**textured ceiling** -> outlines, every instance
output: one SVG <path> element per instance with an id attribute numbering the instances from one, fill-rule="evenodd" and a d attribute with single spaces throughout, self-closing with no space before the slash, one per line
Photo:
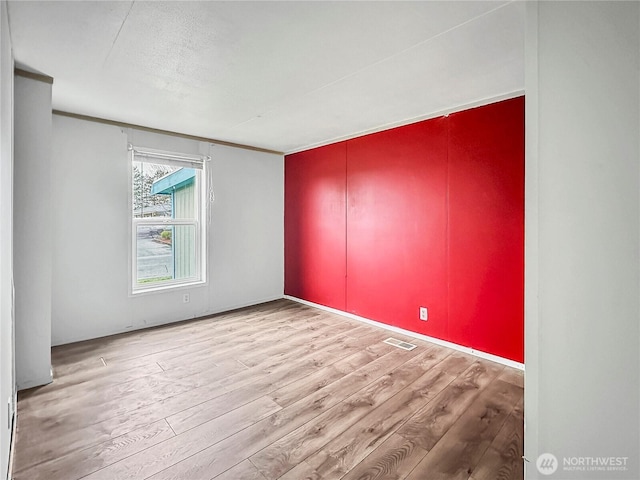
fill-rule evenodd
<path id="1" fill-rule="evenodd" d="M 419 118 L 489 99 L 512 95 L 524 89 L 524 2 L 418 2 L 272 2 L 48 1 L 9 1 L 10 28 L 16 62 L 54 78 L 53 105 L 55 109 L 166 130 L 288 152 Z"/>

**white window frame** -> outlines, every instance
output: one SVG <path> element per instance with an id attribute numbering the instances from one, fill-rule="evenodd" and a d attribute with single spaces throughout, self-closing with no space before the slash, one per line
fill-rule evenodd
<path id="1" fill-rule="evenodd" d="M 205 192 L 207 192 L 207 161 L 209 157 L 202 155 L 193 155 L 166 151 L 143 147 L 134 146 L 129 143 L 129 224 L 131 229 L 130 242 L 130 295 L 136 295 L 207 284 L 206 271 L 207 260 L 206 237 L 207 231 L 205 219 L 207 218 L 207 205 Z M 173 165 L 196 169 L 196 214 L 194 219 L 178 219 L 162 217 L 134 218 L 133 209 L 133 168 L 134 162 L 142 162 Z M 159 225 L 176 226 L 195 226 L 195 257 L 196 272 L 194 276 L 187 278 L 167 280 L 161 282 L 140 284 L 137 280 L 137 235 L 138 227 L 143 225 L 155 226 Z"/>

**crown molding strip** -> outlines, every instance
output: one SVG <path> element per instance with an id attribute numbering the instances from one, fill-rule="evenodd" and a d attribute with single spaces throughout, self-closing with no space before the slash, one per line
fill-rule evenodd
<path id="1" fill-rule="evenodd" d="M 401 127 L 428 120 L 491 104 L 525 95 L 524 89 L 520 89 L 502 94 L 484 98 L 474 101 L 458 105 L 445 109 L 417 116 L 402 120 L 391 122 L 350 134 L 314 143 L 285 152 L 285 155 L 289 155 L 357 138 L 367 135 L 377 133 L 395 128 Z"/>
<path id="2" fill-rule="evenodd" d="M 85 115 L 68 112 L 54 109 L 52 113 L 55 115 L 93 122 L 125 128 L 130 128 L 148 132 L 184 138 L 197 141 L 202 141 L 214 144 L 270 154 L 283 155 L 283 152 L 276 151 L 258 147 L 230 142 L 204 137 L 196 136 L 175 132 L 147 127 L 111 120 Z"/>
<path id="3" fill-rule="evenodd" d="M 43 74 L 32 72 L 18 68 L 14 68 L 14 75 L 18 76 L 31 79 L 49 84 L 54 84 L 54 78 Z"/>

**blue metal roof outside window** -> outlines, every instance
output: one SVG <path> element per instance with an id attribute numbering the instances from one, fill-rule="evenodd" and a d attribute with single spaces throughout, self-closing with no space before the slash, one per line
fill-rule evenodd
<path id="1" fill-rule="evenodd" d="M 167 195 L 172 193 L 176 189 L 189 185 L 195 181 L 196 170 L 189 168 L 182 168 L 155 181 L 152 185 L 150 194 L 163 194 Z"/>

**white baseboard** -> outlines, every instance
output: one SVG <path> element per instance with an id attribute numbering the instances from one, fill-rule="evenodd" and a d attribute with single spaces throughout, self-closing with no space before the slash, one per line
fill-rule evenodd
<path id="1" fill-rule="evenodd" d="M 13 466 L 15 447 L 15 441 L 17 421 L 17 400 L 14 400 L 14 406 L 13 406 L 11 431 L 10 435 L 9 452 L 9 458 L 7 470 L 7 480 L 12 480 Z"/>
<path id="2" fill-rule="evenodd" d="M 228 304 L 204 311 L 189 317 L 181 317 L 177 319 L 133 325 L 121 328 L 97 331 L 87 334 L 79 336 L 71 336 L 52 340 L 52 347 L 59 346 L 116 335 L 163 326 L 186 321 L 206 318 L 215 315 L 237 309 L 248 307 L 282 299 L 282 294 L 277 294 L 245 302 Z M 22 387 L 19 389 L 30 388 L 28 387 Z"/>
<path id="3" fill-rule="evenodd" d="M 457 350 L 465 353 L 523 371 L 525 370 L 525 365 L 521 363 L 485 352 L 474 349 L 443 340 L 407 330 L 362 317 L 336 309 L 318 304 L 284 294 L 284 298 L 309 306 L 336 314 L 381 328 L 400 334 Z"/>
<path id="4" fill-rule="evenodd" d="M 17 391 L 20 391 L 42 386 L 47 385 L 53 382 L 53 371 L 51 366 L 48 373 L 40 378 L 34 379 L 30 379 L 26 381 L 18 380 L 16 384 Z"/>

